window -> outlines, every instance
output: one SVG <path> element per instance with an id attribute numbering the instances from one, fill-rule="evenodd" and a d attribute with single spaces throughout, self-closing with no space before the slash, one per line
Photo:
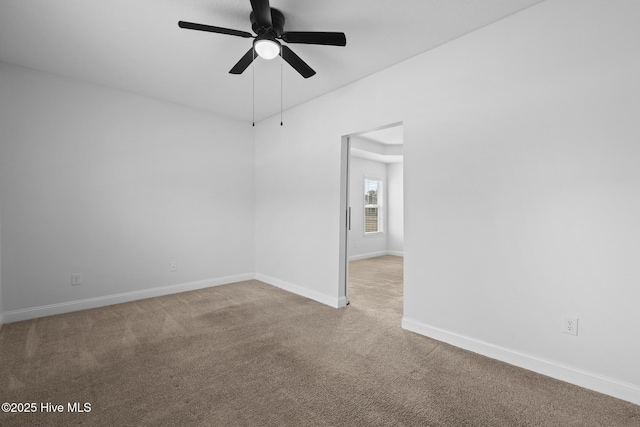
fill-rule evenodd
<path id="1" fill-rule="evenodd" d="M 364 230 L 365 234 L 383 232 L 382 210 L 383 194 L 382 195 L 383 181 L 379 179 L 365 177 L 364 182 Z"/>

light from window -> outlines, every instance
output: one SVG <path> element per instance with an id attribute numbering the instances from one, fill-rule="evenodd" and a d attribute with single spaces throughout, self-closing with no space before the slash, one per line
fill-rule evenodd
<path id="1" fill-rule="evenodd" d="M 374 179 L 365 178 L 364 183 L 364 233 L 376 233 L 382 231 L 382 181 Z"/>

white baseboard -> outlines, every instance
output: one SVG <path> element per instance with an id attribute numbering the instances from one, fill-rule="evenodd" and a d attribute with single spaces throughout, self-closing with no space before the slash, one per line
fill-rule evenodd
<path id="1" fill-rule="evenodd" d="M 380 251 L 362 254 L 350 256 L 348 261 L 353 261 L 371 258 L 383 256 L 388 255 L 398 256 L 403 257 L 403 252 L 395 251 L 390 251 L 386 250 L 384 251 Z"/>
<path id="2" fill-rule="evenodd" d="M 495 359 L 554 378 L 640 405 L 640 386 L 552 361 L 519 352 L 482 341 L 427 325 L 409 318 L 403 317 L 402 322 L 402 327 L 407 330 Z"/>
<path id="3" fill-rule="evenodd" d="M 335 308 L 346 307 L 346 297 L 339 297 L 339 298 L 324 294 L 293 284 L 262 274 L 256 274 L 255 279 L 279 288 L 316 301 Z"/>
<path id="4" fill-rule="evenodd" d="M 387 255 L 387 251 L 379 251 L 375 252 L 367 253 L 363 254 L 355 255 L 349 257 L 349 260 L 352 261 L 371 258 Z"/>
<path id="5" fill-rule="evenodd" d="M 143 299 L 173 294 L 243 281 L 255 279 L 255 273 L 248 273 L 237 275 L 185 283 L 129 292 L 61 303 L 3 312 L 1 320 L 9 323 L 76 311 L 100 307 Z"/>

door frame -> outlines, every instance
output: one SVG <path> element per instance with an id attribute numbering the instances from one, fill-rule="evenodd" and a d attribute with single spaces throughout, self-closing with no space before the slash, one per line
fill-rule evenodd
<path id="1" fill-rule="evenodd" d="M 350 174 L 351 150 L 351 137 L 361 135 L 380 130 L 404 125 L 404 121 L 397 121 L 392 123 L 342 136 L 341 139 L 341 157 L 340 180 L 340 208 L 339 257 L 339 284 L 338 307 L 344 307 L 349 305 L 349 234 L 351 223 L 350 192 L 349 193 L 351 178 Z"/>
<path id="2" fill-rule="evenodd" d="M 341 137 L 341 165 L 340 180 L 341 184 L 340 191 L 340 230 L 339 237 L 340 241 L 339 252 L 339 296 L 338 294 L 339 307 L 343 307 L 349 304 L 348 292 L 349 274 L 349 233 L 351 220 L 350 215 L 350 196 L 349 192 L 350 184 L 350 135 L 345 135 Z"/>

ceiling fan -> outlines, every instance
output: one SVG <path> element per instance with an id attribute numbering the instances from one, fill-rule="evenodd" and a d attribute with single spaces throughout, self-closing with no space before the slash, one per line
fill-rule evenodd
<path id="1" fill-rule="evenodd" d="M 269 0 L 250 0 L 252 9 L 250 19 L 255 36 L 249 32 L 213 26 L 181 21 L 177 24 L 182 28 L 217 33 L 254 39 L 252 48 L 238 61 L 230 71 L 231 74 L 242 74 L 254 60 L 257 55 L 265 59 L 272 59 L 279 55 L 306 79 L 317 73 L 287 46 L 280 43 L 278 39 L 288 43 L 294 43 L 339 46 L 346 46 L 346 35 L 341 32 L 307 32 L 297 31 L 285 32 L 283 28 L 285 21 L 283 13 L 276 9 L 270 7 Z"/>

